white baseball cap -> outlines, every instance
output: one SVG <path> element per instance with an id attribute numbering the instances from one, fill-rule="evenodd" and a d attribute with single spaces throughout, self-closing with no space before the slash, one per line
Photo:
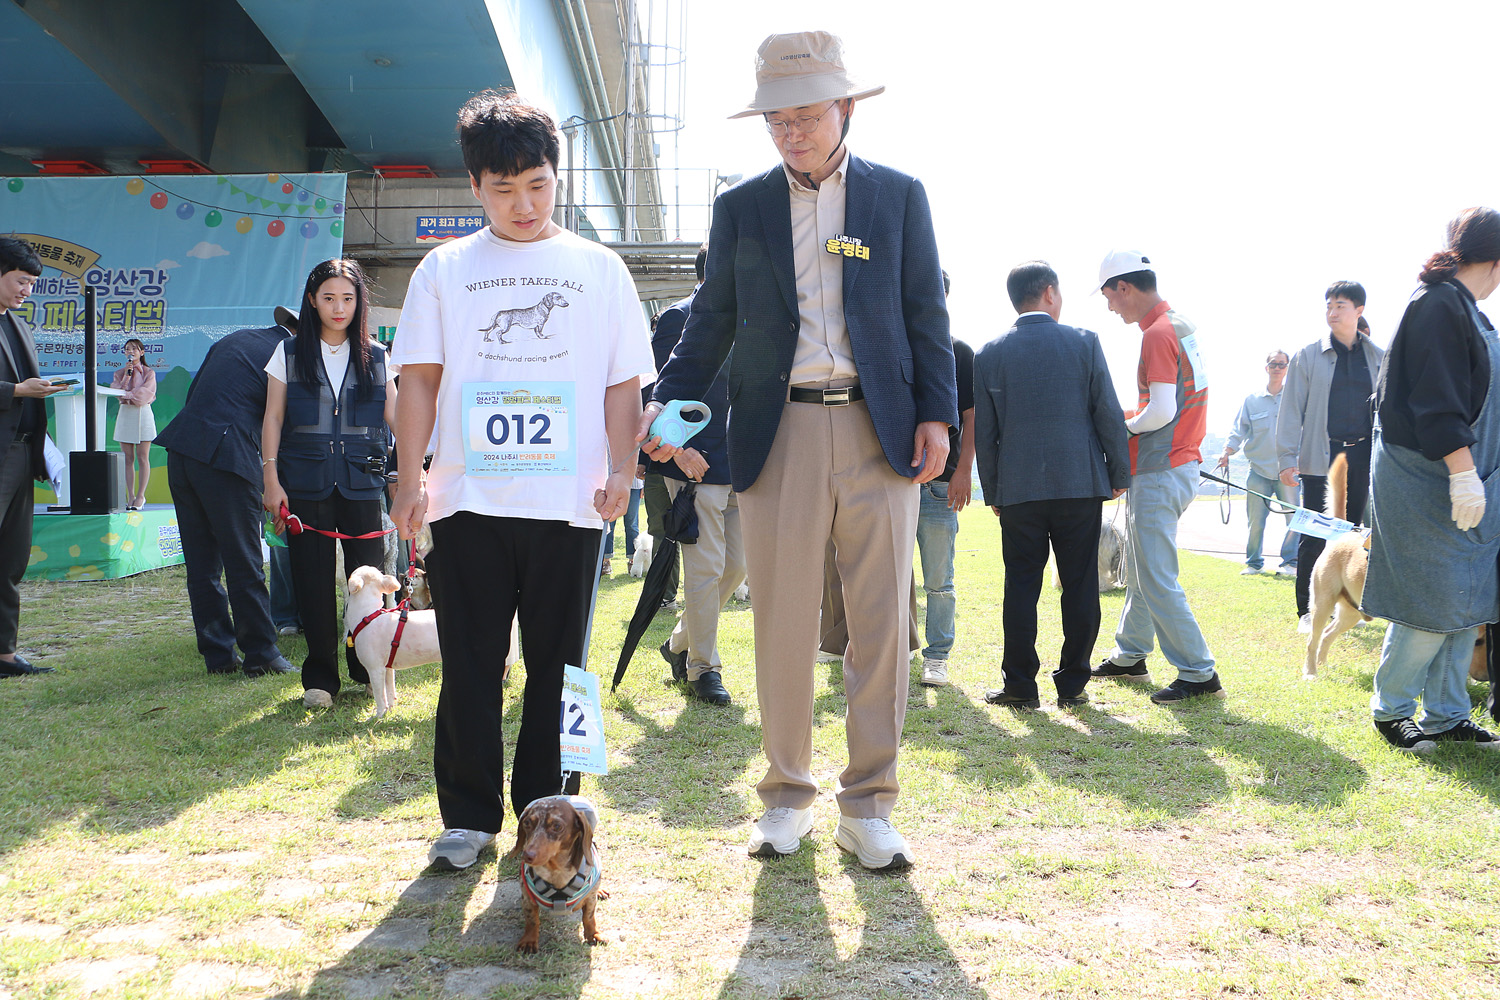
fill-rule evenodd
<path id="1" fill-rule="evenodd" d="M 1096 294 L 1113 278 L 1139 271 L 1154 271 L 1155 267 L 1147 256 L 1134 251 L 1112 250 L 1106 256 L 1100 266 L 1099 277 L 1092 294 Z"/>

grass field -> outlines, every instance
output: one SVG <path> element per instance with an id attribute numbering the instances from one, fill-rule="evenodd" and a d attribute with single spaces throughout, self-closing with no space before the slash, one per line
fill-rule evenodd
<path id="1" fill-rule="evenodd" d="M 1095 681 L 1087 709 L 1014 713 L 983 704 L 983 689 L 1000 686 L 1002 572 L 995 519 L 982 507 L 961 516 L 954 687 L 933 691 L 911 684 L 896 821 L 920 861 L 905 875 L 868 874 L 833 844 L 833 783 L 845 760 L 840 665 L 819 665 L 814 769 L 822 784 L 811 847 L 774 863 L 744 856 L 762 768 L 748 606 L 730 605 L 721 634 L 732 707 L 710 708 L 686 698 L 655 651 L 671 622 L 659 615 L 618 694 L 604 698 L 611 773 L 583 783 L 600 810 L 607 899 L 598 908 L 605 946 L 583 946 L 575 917 L 548 922 L 536 957 L 514 953 L 521 929 L 515 861 L 493 855 L 463 874 L 426 874 L 426 846 L 439 829 L 430 771 L 438 667 L 403 672 L 398 706 L 378 723 L 369 698 L 346 688 L 330 711 L 305 711 L 297 678 L 210 678 L 195 653 L 180 568 L 108 584 L 27 584 L 22 612 L 22 647 L 58 673 L 0 682 L 0 997 L 794 997 L 863 1000 L 903 997 L 1493 997 L 1500 993 L 1499 755 L 1447 745 L 1427 761 L 1396 754 L 1371 729 L 1367 699 L 1383 626 L 1376 622 L 1340 638 L 1320 679 L 1303 683 L 1288 579 L 1237 576 L 1237 564 L 1185 555 L 1182 579 L 1217 658 L 1229 699 L 1172 709 L 1151 705 L 1148 687 Z M 603 584 L 591 668 L 607 678 L 640 583 L 621 576 Z M 1060 644 L 1054 591 L 1045 592 L 1041 622 L 1044 663 Z M 1104 650 L 1122 602 L 1106 596 Z M 506 705 L 518 717 L 520 684 L 512 682 Z M 290 639 L 282 650 L 297 663 L 302 643 Z M 1151 659 L 1157 681 L 1171 679 L 1159 657 Z"/>

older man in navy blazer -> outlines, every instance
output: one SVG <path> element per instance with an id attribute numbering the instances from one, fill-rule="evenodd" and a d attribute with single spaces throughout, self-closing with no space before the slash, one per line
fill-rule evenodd
<path id="1" fill-rule="evenodd" d="M 1014 326 L 980 351 L 975 360 L 975 440 L 983 495 L 1000 520 L 1005 571 L 1003 689 L 987 693 L 988 702 L 1018 708 L 1039 708 L 1036 610 L 1050 544 L 1057 557 L 1064 639 L 1059 664 L 1052 674 L 1060 707 L 1083 705 L 1101 618 L 1096 569 L 1103 499 L 1123 495 L 1130 483 L 1129 445 L 1124 419 L 1097 333 L 1060 324 L 1061 296 L 1056 273 L 1044 262 L 1032 261 L 1011 270 L 1006 289 L 1019 316 Z"/>
<path id="2" fill-rule="evenodd" d="M 944 471 L 949 427 L 958 423 L 955 371 L 936 243 L 925 193 L 918 180 L 851 155 L 844 142 L 855 101 L 884 91 L 852 80 L 842 62 L 841 42 L 824 31 L 767 37 L 758 51 L 756 99 L 733 117 L 762 116 L 783 162 L 722 194 L 715 203 L 706 273 L 680 343 L 662 372 L 641 424 L 641 439 L 665 400 L 698 398 L 731 350 L 729 454 L 734 489 L 739 497 L 755 611 L 756 677 L 768 770 L 757 788 L 766 810 L 750 831 L 750 854 L 770 857 L 795 851 L 811 828 L 817 784 L 811 773 L 815 652 L 825 546 L 831 537 L 845 591 L 850 640 L 844 668 L 848 762 L 835 790 L 841 814 L 834 839 L 869 869 L 903 868 L 913 854 L 889 820 L 898 792 L 896 769 L 910 677 L 907 600 L 921 484 Z M 645 441 L 655 459 L 674 453 L 654 440 Z"/>

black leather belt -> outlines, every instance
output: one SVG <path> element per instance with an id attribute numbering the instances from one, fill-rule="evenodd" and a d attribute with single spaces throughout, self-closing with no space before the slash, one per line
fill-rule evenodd
<path id="1" fill-rule="evenodd" d="M 1330 439 L 1330 444 L 1342 447 L 1350 447 L 1368 440 L 1368 436 L 1364 436 L 1356 439 L 1347 441 L 1335 439 Z"/>
<path id="2" fill-rule="evenodd" d="M 820 404 L 826 406 L 843 406 L 864 398 L 864 394 L 859 384 L 847 387 L 823 389 L 812 389 L 792 387 L 789 391 L 789 398 L 792 402 Z"/>

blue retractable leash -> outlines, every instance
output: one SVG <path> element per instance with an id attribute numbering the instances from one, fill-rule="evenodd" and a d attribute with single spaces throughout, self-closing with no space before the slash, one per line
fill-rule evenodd
<path id="1" fill-rule="evenodd" d="M 707 426 L 712 418 L 712 411 L 704 402 L 690 400 L 673 400 L 668 402 L 650 426 L 649 436 L 658 437 L 663 445 L 680 448 L 697 433 Z M 701 419 L 696 420 L 686 415 L 685 410 L 701 411 Z"/>

